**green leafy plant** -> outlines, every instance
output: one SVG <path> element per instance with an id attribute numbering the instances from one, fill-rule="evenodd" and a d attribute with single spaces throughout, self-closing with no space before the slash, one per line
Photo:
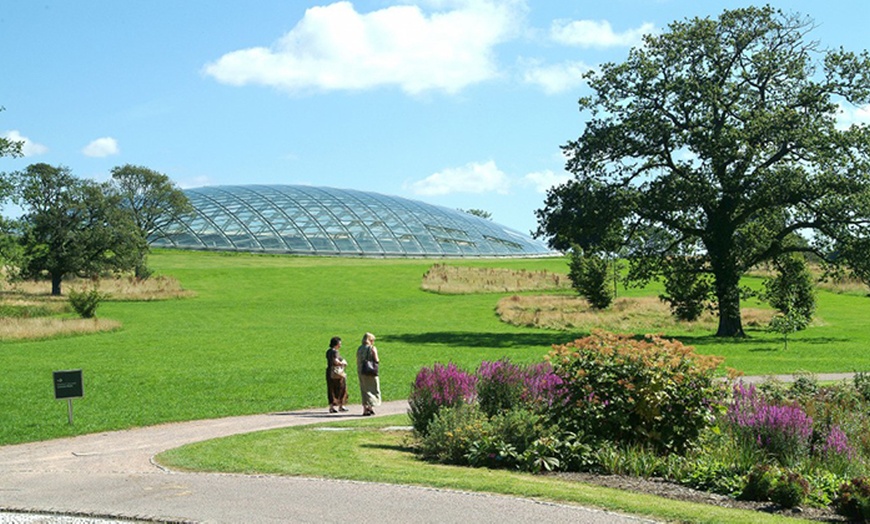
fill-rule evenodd
<path id="1" fill-rule="evenodd" d="M 834 506 L 838 514 L 843 515 L 852 520 L 859 522 L 867 522 L 870 517 L 870 478 L 862 476 L 851 479 L 850 481 L 841 485 L 838 495 L 834 501 Z"/>
<path id="2" fill-rule="evenodd" d="M 810 490 L 809 482 L 799 473 L 792 471 L 785 471 L 778 477 L 774 486 L 770 492 L 770 500 L 786 508 L 792 508 L 801 505 L 808 497 Z"/>
<path id="3" fill-rule="evenodd" d="M 73 310 L 83 318 L 94 318 L 96 315 L 96 311 L 101 302 L 106 299 L 108 295 L 101 293 L 95 286 L 89 290 L 78 291 L 74 289 L 70 289 L 68 295 L 68 299 Z"/>

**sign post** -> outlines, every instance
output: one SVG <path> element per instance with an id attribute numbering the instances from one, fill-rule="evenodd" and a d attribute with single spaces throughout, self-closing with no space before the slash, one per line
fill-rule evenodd
<path id="1" fill-rule="evenodd" d="M 67 399 L 68 403 L 68 421 L 71 426 L 73 423 L 73 414 L 72 399 L 83 397 L 82 369 L 72 370 L 57 371 L 53 372 L 55 397 L 57 399 Z"/>

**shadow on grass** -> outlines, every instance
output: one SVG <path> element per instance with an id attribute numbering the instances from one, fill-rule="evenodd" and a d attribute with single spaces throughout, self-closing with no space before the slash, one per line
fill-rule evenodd
<path id="1" fill-rule="evenodd" d="M 548 347 L 554 344 L 563 344 L 588 335 L 588 333 L 554 332 L 528 333 L 495 333 L 452 331 L 417 333 L 382 335 L 381 339 L 385 342 L 399 342 L 416 345 L 425 344 L 435 344 L 464 347 L 502 348 L 540 346 Z"/>
<path id="2" fill-rule="evenodd" d="M 413 447 L 395 444 L 379 444 L 365 443 L 358 446 L 362 448 L 378 449 L 392 451 L 414 455 L 415 451 Z"/>

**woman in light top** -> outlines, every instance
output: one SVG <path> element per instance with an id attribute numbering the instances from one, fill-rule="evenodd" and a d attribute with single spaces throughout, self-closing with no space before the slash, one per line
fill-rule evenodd
<path id="1" fill-rule="evenodd" d="M 360 387 L 363 410 L 362 416 L 367 416 L 374 415 L 373 407 L 381 405 L 381 397 L 379 381 L 379 377 L 377 373 L 368 375 L 365 371 L 365 362 L 379 363 L 378 349 L 374 346 L 375 336 L 371 333 L 366 332 L 362 339 L 362 343 L 359 347 L 356 354 L 358 375 Z"/>

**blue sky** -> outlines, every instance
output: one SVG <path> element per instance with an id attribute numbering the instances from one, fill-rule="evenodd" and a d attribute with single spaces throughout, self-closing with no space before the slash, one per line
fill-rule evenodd
<path id="1" fill-rule="evenodd" d="M 1 136 L 25 141 L 25 158 L 0 158 L 0 171 L 16 171 L 36 162 L 68 166 L 76 176 L 106 181 L 111 167 L 131 163 L 163 172 L 182 188 L 226 184 L 306 184 L 365 190 L 411 198 L 447 207 L 490 211 L 495 221 L 526 233 L 536 228 L 534 211 L 542 206 L 546 188 L 567 179 L 559 146 L 583 133 L 584 116 L 577 111 L 577 99 L 588 91 L 579 75 L 607 61 L 621 62 L 643 33 L 664 31 L 672 20 L 719 15 L 723 9 L 747 6 L 746 2 L 694 0 L 526 1 L 451 0 L 322 2 L 259 0 L 101 0 L 53 0 L 10 2 L 0 10 L 0 132 Z M 773 1 L 773 6 L 810 16 L 818 26 L 809 36 L 823 45 L 857 51 L 870 47 L 870 4 L 865 1 Z M 870 121 L 865 108 L 845 108 L 844 121 Z"/>

